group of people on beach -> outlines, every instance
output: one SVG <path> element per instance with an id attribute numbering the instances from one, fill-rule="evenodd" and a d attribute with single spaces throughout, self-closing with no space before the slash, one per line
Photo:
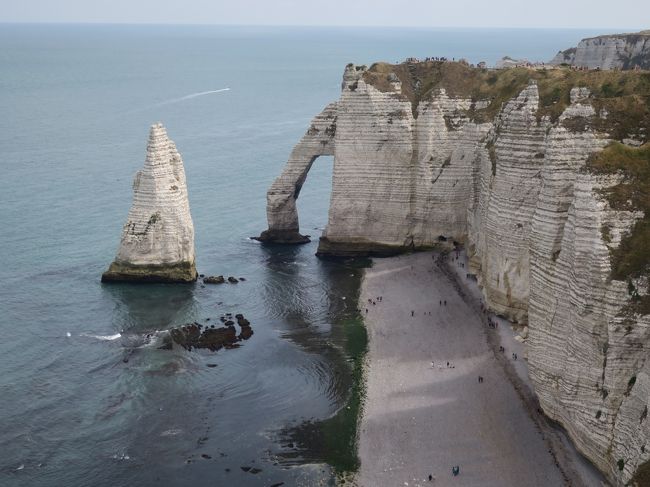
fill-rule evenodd
<path id="1" fill-rule="evenodd" d="M 373 305 L 373 306 L 377 304 L 377 302 L 381 302 L 383 300 L 383 296 L 379 296 L 374 299 L 374 300 L 370 298 L 367 300 L 369 304 Z M 366 306 L 365 311 L 366 315 L 369 311 L 369 310 Z"/>
<path id="2" fill-rule="evenodd" d="M 449 361 L 447 361 L 446 364 L 446 366 L 440 365 L 439 368 L 455 368 L 455 364 L 454 366 L 453 363 Z M 433 361 L 431 361 L 431 368 L 435 368 L 435 362 Z M 444 360 L 443 363 L 444 365 Z"/>
<path id="3" fill-rule="evenodd" d="M 454 476 L 458 476 L 460 472 L 460 466 L 458 465 L 454 465 L 456 466 L 452 466 L 452 475 Z M 435 481 L 435 477 L 431 474 L 429 474 L 428 477 L 429 482 Z"/>

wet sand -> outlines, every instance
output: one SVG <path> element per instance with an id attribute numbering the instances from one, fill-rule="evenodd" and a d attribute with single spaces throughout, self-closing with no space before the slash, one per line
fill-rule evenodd
<path id="1" fill-rule="evenodd" d="M 437 266 L 431 252 L 375 260 L 372 268 L 366 271 L 362 287 L 360 305 L 369 334 L 366 404 L 360 428 L 360 470 L 357 480 L 360 486 L 554 486 L 583 484 L 574 467 L 562 465 L 545 430 L 548 426 L 535 417 L 534 404 L 525 400 L 526 386 L 515 388 L 512 381 L 520 374 L 510 362 L 513 358 L 493 352 L 498 336 L 484 324 L 477 297 L 458 285 L 459 278 L 452 279 L 453 263 Z M 452 466 L 460 466 L 459 476 L 452 476 Z"/>

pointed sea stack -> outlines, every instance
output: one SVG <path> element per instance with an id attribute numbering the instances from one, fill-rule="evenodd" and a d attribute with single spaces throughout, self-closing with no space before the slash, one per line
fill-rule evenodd
<path id="1" fill-rule="evenodd" d="M 168 138 L 165 128 L 158 123 L 151 126 L 144 168 L 136 174 L 133 185 L 134 197 L 127 221 L 123 228 L 120 245 L 115 260 L 102 276 L 102 281 L 191 282 L 197 280 L 197 272 L 195 267 L 194 230 L 189 205 L 185 174 L 182 159 L 174 143 Z"/>

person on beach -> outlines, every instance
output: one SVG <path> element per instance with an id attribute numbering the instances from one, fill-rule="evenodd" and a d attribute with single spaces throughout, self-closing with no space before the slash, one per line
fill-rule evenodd
<path id="1" fill-rule="evenodd" d="M 447 305 L 447 301 L 445 299 L 444 301 L 444 305 L 446 306 Z"/>
<path id="2" fill-rule="evenodd" d="M 412 309 L 411 314 L 412 318 L 414 316 L 414 312 Z"/>
<path id="3" fill-rule="evenodd" d="M 368 311 L 368 308 L 365 308 L 365 312 L 367 315 Z"/>

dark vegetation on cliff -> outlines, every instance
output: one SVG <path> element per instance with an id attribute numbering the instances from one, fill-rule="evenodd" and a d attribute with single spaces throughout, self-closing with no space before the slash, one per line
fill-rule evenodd
<path id="1" fill-rule="evenodd" d="M 650 72 L 626 71 L 579 71 L 568 68 L 561 68 L 544 70 L 523 68 L 493 70 L 474 68 L 462 62 L 433 62 L 392 64 L 376 63 L 364 74 L 365 81 L 381 91 L 388 92 L 393 91 L 389 78 L 394 73 L 402 83 L 402 97 L 411 101 L 414 115 L 419 103 L 429 99 L 443 87 L 450 97 L 470 98 L 474 101 L 489 100 L 487 108 L 468 110 L 467 115 L 471 120 L 478 122 L 489 122 L 493 120 L 506 102 L 516 97 L 532 80 L 537 83 L 540 99 L 540 105 L 537 114 L 539 121 L 546 115 L 554 123 L 570 103 L 570 90 L 575 87 L 588 87 L 592 93 L 592 103 L 599 116 L 588 121 L 595 130 L 608 133 L 610 137 L 616 140 L 632 137 L 645 140 L 650 129 Z"/>
<path id="2" fill-rule="evenodd" d="M 600 152 L 593 155 L 588 159 L 588 168 L 598 174 L 618 174 L 623 177 L 618 184 L 603 191 L 612 209 L 626 211 L 642 211 L 645 215 L 635 223 L 630 233 L 623 237 L 619 246 L 612 251 L 612 279 L 627 280 L 634 305 L 632 310 L 644 314 L 650 314 L 650 295 L 640 296 L 630 279 L 646 276 L 650 278 L 650 142 L 638 148 L 631 147 L 618 143 L 613 143 Z M 604 229 L 604 236 L 607 240 L 608 231 Z"/>

